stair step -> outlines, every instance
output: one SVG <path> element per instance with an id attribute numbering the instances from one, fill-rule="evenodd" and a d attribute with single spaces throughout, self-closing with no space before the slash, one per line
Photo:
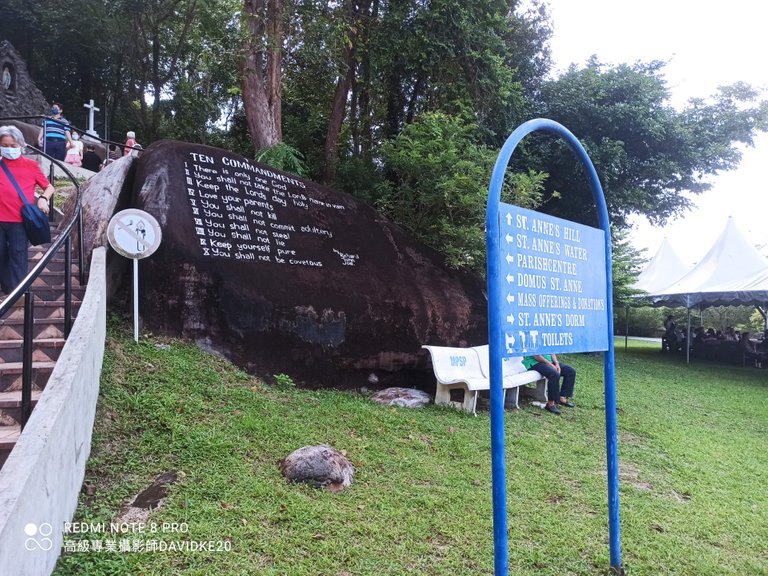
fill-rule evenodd
<path id="1" fill-rule="evenodd" d="M 21 423 L 22 415 L 22 411 L 21 407 L 22 401 L 22 394 L 20 389 L 14 391 L 0 392 L 0 426 L 13 426 Z M 31 394 L 31 404 L 33 409 L 41 397 L 42 391 L 37 390 L 33 390 Z"/>
<path id="2" fill-rule="evenodd" d="M 11 426 L 0 426 L 0 450 L 11 450 L 15 445 L 20 435 L 21 431 L 20 426 L 16 425 Z"/>
<path id="3" fill-rule="evenodd" d="M 64 318 L 36 319 L 33 324 L 33 339 L 64 338 Z M 0 319 L 0 340 L 14 340 L 23 339 L 24 331 L 24 323 L 23 318 L 4 318 Z M 73 315 L 72 321 L 76 320 Z"/>
<path id="4" fill-rule="evenodd" d="M 65 342 L 65 338 L 42 338 L 33 340 L 32 349 L 33 347 L 32 356 L 33 362 L 57 361 Z M 21 362 L 23 359 L 23 340 L 19 339 L 14 339 L 10 340 L 0 340 L 0 365 L 6 363 Z"/>
<path id="5" fill-rule="evenodd" d="M 40 301 L 36 300 L 34 307 L 34 315 L 37 320 L 41 320 L 57 318 L 64 318 L 65 314 L 64 302 L 48 301 Z M 23 305 L 14 307 L 3 316 L 4 319 L 23 319 L 25 310 Z M 80 302 L 73 299 L 71 312 L 73 316 L 79 311 Z"/>
<path id="6" fill-rule="evenodd" d="M 16 408 L 20 408 L 22 400 L 21 397 L 21 391 L 0 392 L 0 409 Z M 31 395 L 32 403 L 35 404 L 39 399 L 42 393 L 41 391 L 33 390 Z"/>
<path id="7" fill-rule="evenodd" d="M 71 252 L 70 266 L 67 267 L 65 250 L 61 248 L 49 262 L 30 288 L 35 298 L 34 309 L 32 355 L 32 406 L 37 403 L 64 346 L 64 289 L 67 278 L 71 278 L 72 298 L 72 322 L 85 294 L 85 286 L 79 283 L 80 267 L 76 252 Z M 21 402 L 21 391 L 23 371 L 23 356 L 24 302 L 23 297 L 0 321 L 0 469 L 20 436 Z M 51 245 L 31 247 L 29 251 L 29 266 L 30 270 L 39 263 Z M 58 238 L 57 222 L 52 229 L 52 242 Z"/>
<path id="8" fill-rule="evenodd" d="M 23 362 L 9 362 L 0 365 L 0 392 L 9 392 L 22 389 Z M 45 362 L 32 362 L 32 381 L 33 389 L 41 390 L 44 389 L 56 363 L 51 361 Z"/>
<path id="9" fill-rule="evenodd" d="M 58 258 L 54 258 L 47 263 L 45 270 L 56 272 L 64 272 L 67 263 L 62 259 Z M 71 268 L 71 272 L 73 276 L 79 274 L 79 266 L 74 259 Z M 29 262 L 29 269 L 30 271 L 36 266 L 40 259 L 36 258 L 34 259 L 30 257 Z"/>
<path id="10" fill-rule="evenodd" d="M 31 289 L 36 298 L 36 305 L 38 301 L 55 302 L 64 303 L 64 287 L 62 283 L 60 286 L 36 286 Z M 72 295 L 73 301 L 81 301 L 85 292 L 85 286 L 75 286 L 73 283 L 72 290 Z"/>
<path id="11" fill-rule="evenodd" d="M 39 288 L 44 288 L 51 287 L 59 289 L 63 291 L 64 287 L 64 279 L 67 274 L 62 271 L 51 271 L 45 270 L 33 281 L 32 288 L 33 291 Z M 73 288 L 80 287 L 78 276 L 73 276 L 71 280 L 71 285 Z"/>

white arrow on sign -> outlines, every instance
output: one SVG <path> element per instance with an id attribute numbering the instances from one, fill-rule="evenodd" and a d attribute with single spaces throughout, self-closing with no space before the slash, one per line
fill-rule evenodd
<path id="1" fill-rule="evenodd" d="M 512 217 L 511 213 L 508 212 L 506 215 L 507 223 L 508 226 L 511 226 L 512 222 Z"/>
<path id="2" fill-rule="evenodd" d="M 514 325 L 514 316 L 515 315 L 511 314 L 506 317 L 508 323 L 509 323 L 512 325 Z"/>
<path id="3" fill-rule="evenodd" d="M 507 283 L 510 284 L 514 283 L 514 276 L 510 274 L 507 274 L 506 279 Z"/>
<path id="4" fill-rule="evenodd" d="M 506 347 L 509 351 L 513 348 L 515 341 L 515 340 L 514 336 L 505 333 L 505 341 Z"/>
<path id="5" fill-rule="evenodd" d="M 512 243 L 514 239 L 508 232 L 505 236 L 506 242 L 508 243 Z"/>
<path id="6" fill-rule="evenodd" d="M 508 253 L 507 252 L 506 259 L 506 260 L 508 264 L 512 264 L 514 262 L 514 258 Z"/>
<path id="7" fill-rule="evenodd" d="M 506 298 L 508 303 L 509 304 L 515 303 L 514 302 L 514 296 L 510 293 L 508 293 Z"/>

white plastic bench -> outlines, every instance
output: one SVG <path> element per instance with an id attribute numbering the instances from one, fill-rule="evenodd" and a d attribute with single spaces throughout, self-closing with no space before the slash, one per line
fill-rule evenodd
<path id="1" fill-rule="evenodd" d="M 523 356 L 516 357 L 502 358 L 502 365 L 504 400 L 506 407 L 506 392 L 510 389 L 513 396 L 515 408 L 519 408 L 519 388 L 531 384 L 536 384 L 536 400 L 547 403 L 547 380 L 537 371 L 528 369 L 522 364 Z M 488 345 L 473 347 L 478 355 L 483 375 L 490 381 L 489 356 L 489 349 Z"/>
<path id="2" fill-rule="evenodd" d="M 490 385 L 489 381 L 483 374 L 478 355 L 474 349 L 425 345 L 421 347 L 430 352 L 434 374 L 437 382 L 435 398 L 435 404 L 447 404 L 452 405 L 474 414 L 476 409 L 477 392 L 481 390 L 488 390 Z M 462 389 L 464 393 L 463 402 L 455 402 L 450 400 L 450 392 L 454 389 Z"/>
<path id="3" fill-rule="evenodd" d="M 429 351 L 432 361 L 433 370 L 437 381 L 435 399 L 435 404 L 448 404 L 476 414 L 477 395 L 480 390 L 490 390 L 488 345 L 469 348 L 462 348 L 425 345 L 421 347 Z M 507 389 L 513 389 L 515 406 L 518 407 L 519 387 L 536 382 L 540 395 L 542 391 L 546 395 L 546 382 L 538 372 L 526 370 L 522 363 L 522 356 L 503 361 L 503 387 L 505 397 Z M 450 392 L 454 389 L 464 390 L 464 397 L 462 402 L 451 401 Z"/>

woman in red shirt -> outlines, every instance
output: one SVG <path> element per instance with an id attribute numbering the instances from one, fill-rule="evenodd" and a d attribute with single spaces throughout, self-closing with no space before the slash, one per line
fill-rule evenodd
<path id="1" fill-rule="evenodd" d="M 28 241 L 21 214 L 23 203 L 15 187 L 9 179 L 4 170 L 0 169 L 0 289 L 7 294 L 19 285 L 28 272 Z M 26 144 L 23 135 L 19 129 L 13 126 L 0 126 L 0 160 L 10 171 L 27 199 L 32 203 L 36 202 L 41 211 L 48 215 L 50 199 L 55 191 L 35 161 L 22 156 L 22 151 Z M 35 191 L 38 185 L 44 192 L 35 199 Z"/>

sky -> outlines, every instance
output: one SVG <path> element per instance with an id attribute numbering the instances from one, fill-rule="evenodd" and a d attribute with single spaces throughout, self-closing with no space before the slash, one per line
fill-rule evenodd
<path id="1" fill-rule="evenodd" d="M 709 97 L 716 92 L 718 86 L 743 81 L 768 91 L 768 68 L 762 60 L 768 52 L 768 34 L 759 1 L 750 0 L 732 0 L 728 2 L 705 0 L 548 0 L 554 30 L 551 46 L 555 72 L 563 71 L 572 63 L 582 66 L 593 53 L 605 64 L 632 63 L 638 61 L 662 60 L 668 62 L 664 74 L 672 93 L 671 105 L 681 108 L 690 97 Z M 671 221 L 663 228 L 652 227 L 643 216 L 633 220 L 632 243 L 638 249 L 646 249 L 644 256 L 650 260 L 666 237 L 685 264 L 692 265 L 703 257 L 720 234 L 730 216 L 746 238 L 768 257 L 768 212 L 766 167 L 768 163 L 768 134 L 760 134 L 753 148 L 744 148 L 741 164 L 734 170 L 709 178 L 713 186 L 709 191 L 691 198 L 696 207 L 681 218 Z"/>

